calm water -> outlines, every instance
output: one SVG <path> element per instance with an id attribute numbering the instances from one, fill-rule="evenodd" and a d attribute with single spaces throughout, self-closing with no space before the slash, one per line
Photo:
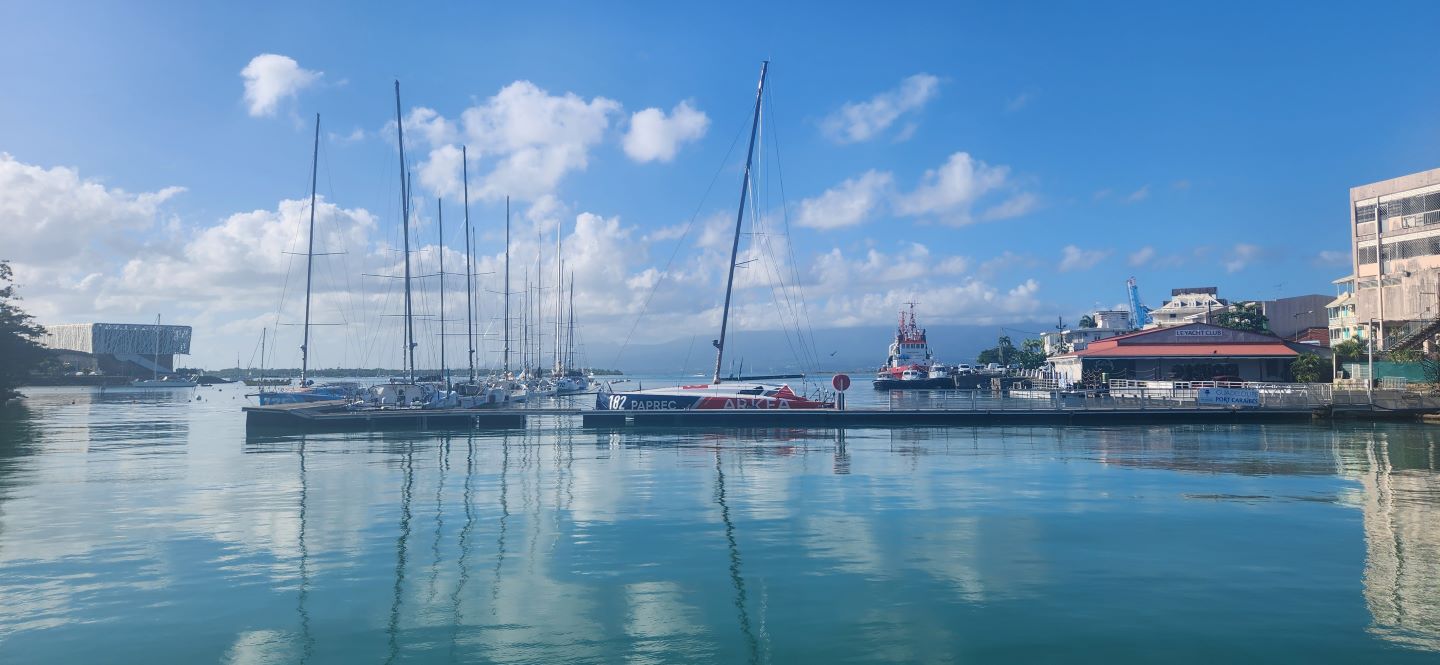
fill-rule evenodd
<path id="1" fill-rule="evenodd" d="M 1260 426 L 1036 429 L 812 430 L 598 433 L 549 424 L 506 435 L 330 435 L 247 441 L 236 387 L 167 393 L 92 393 L 35 389 L 21 419 L 0 424 L 0 663 L 306 662 L 793 662 L 1013 660 L 1123 662 L 1437 662 L 1440 646 L 1440 430 L 1416 426 Z"/>

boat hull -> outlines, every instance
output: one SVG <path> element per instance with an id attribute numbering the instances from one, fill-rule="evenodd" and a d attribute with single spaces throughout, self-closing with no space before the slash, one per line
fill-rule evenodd
<path id="1" fill-rule="evenodd" d="M 710 386 L 684 386 L 676 388 L 647 391 L 619 392 L 602 391 L 597 393 L 595 409 L 599 411 L 624 411 L 761 410 L 815 409 L 834 408 L 832 403 L 806 399 L 795 394 L 787 386 L 773 387 L 757 386 L 753 388 L 717 388 Z"/>

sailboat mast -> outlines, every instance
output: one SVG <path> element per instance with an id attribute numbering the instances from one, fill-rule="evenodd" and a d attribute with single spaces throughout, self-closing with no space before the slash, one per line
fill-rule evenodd
<path id="1" fill-rule="evenodd" d="M 439 257 L 439 274 L 440 286 L 439 305 L 440 313 L 439 317 L 440 325 L 440 357 L 441 369 L 446 387 L 448 393 L 450 385 L 450 378 L 445 353 L 446 342 L 445 335 L 446 330 L 445 323 L 445 284 L 444 255 L 445 251 L 443 227 L 443 206 L 442 199 L 437 196 L 437 216 L 438 232 L 440 240 L 438 249 Z"/>
<path id="2" fill-rule="evenodd" d="M 462 145 L 462 176 L 464 203 L 464 216 L 466 247 L 466 285 L 467 307 L 467 330 L 469 377 L 471 383 L 475 383 L 476 377 L 475 357 L 474 316 L 472 248 L 473 241 L 468 208 L 468 169 L 466 147 Z"/>
<path id="3" fill-rule="evenodd" d="M 401 181 L 401 201 L 404 262 L 404 306 L 405 328 L 405 352 L 401 360 L 405 362 L 409 381 L 415 381 L 414 360 L 415 347 L 412 314 L 411 271 L 408 226 L 409 184 L 404 153 L 403 128 L 399 81 L 395 80 L 397 131 L 400 164 L 399 175 Z"/>
<path id="4" fill-rule="evenodd" d="M 719 339 L 713 341 L 717 351 L 712 383 L 718 385 L 721 381 L 721 373 L 736 263 L 738 256 L 738 248 L 752 168 L 754 150 L 760 115 L 763 92 L 768 66 L 768 61 L 763 61 L 758 85 L 746 162 L 742 181 L 742 185 L 728 273 L 722 316 L 722 324 Z"/>
<path id="5" fill-rule="evenodd" d="M 266 337 L 268 332 L 268 328 L 262 328 L 262 336 L 260 352 L 260 377 L 262 381 L 265 377 L 265 364 L 266 360 L 265 356 L 266 346 Z M 159 321 L 157 316 L 157 326 Z"/>
<path id="6" fill-rule="evenodd" d="M 317 195 L 318 157 L 318 146 L 320 131 L 320 114 L 316 113 L 316 118 L 314 143 L 312 153 L 312 189 L 310 203 L 310 213 L 308 237 L 306 291 L 301 351 L 301 359 L 300 386 L 305 386 L 308 367 L 308 344 L 310 329 L 311 295 L 312 291 L 314 248 L 315 218 Z"/>
<path id="7" fill-rule="evenodd" d="M 154 362 L 152 368 L 152 379 L 158 379 L 158 370 L 159 366 L 158 362 L 161 336 L 160 331 L 161 315 L 157 313 L 155 348 Z M 172 372 L 173 370 L 173 360 L 172 362 Z"/>
<path id="8" fill-rule="evenodd" d="M 509 361 L 510 357 L 510 277 L 510 201 L 507 194 L 506 201 L 505 246 L 504 269 L 504 317 L 503 330 L 504 343 L 503 354 L 503 371 L 507 376 L 510 371 Z"/>
<path id="9" fill-rule="evenodd" d="M 564 369 L 568 371 L 574 367 L 574 275 L 572 270 L 570 277 L 569 296 L 568 329 L 566 337 L 566 359 L 564 365 Z"/>
<path id="10" fill-rule="evenodd" d="M 559 377 L 562 373 L 562 339 L 561 332 L 562 328 L 563 276 L 562 245 L 562 222 L 557 221 L 556 236 L 556 246 L 557 280 L 555 284 L 555 294 L 556 314 L 554 348 L 554 374 Z"/>

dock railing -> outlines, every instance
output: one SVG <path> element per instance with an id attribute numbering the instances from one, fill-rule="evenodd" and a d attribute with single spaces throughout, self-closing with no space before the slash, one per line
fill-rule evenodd
<path id="1" fill-rule="evenodd" d="M 1003 391 L 981 390 L 898 390 L 889 392 L 888 410 L 1019 411 L 1138 410 L 1312 410 L 1331 406 L 1334 397 L 1329 384 L 1232 382 L 1169 382 L 1114 380 L 1104 389 L 1061 389 L 1053 385 L 1037 385 L 1027 389 L 1015 388 Z M 1244 405 L 1200 403 L 1200 388 L 1227 388 L 1253 390 L 1258 394 L 1258 405 Z"/>

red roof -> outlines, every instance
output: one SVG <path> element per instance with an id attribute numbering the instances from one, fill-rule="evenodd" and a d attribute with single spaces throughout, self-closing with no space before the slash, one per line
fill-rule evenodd
<path id="1" fill-rule="evenodd" d="M 1085 358 L 1112 357 L 1297 357 L 1299 353 L 1278 341 L 1274 343 L 1215 344 L 1148 344 L 1106 345 L 1096 348 L 1099 344 L 1095 343 L 1083 350 L 1070 354 Z"/>

